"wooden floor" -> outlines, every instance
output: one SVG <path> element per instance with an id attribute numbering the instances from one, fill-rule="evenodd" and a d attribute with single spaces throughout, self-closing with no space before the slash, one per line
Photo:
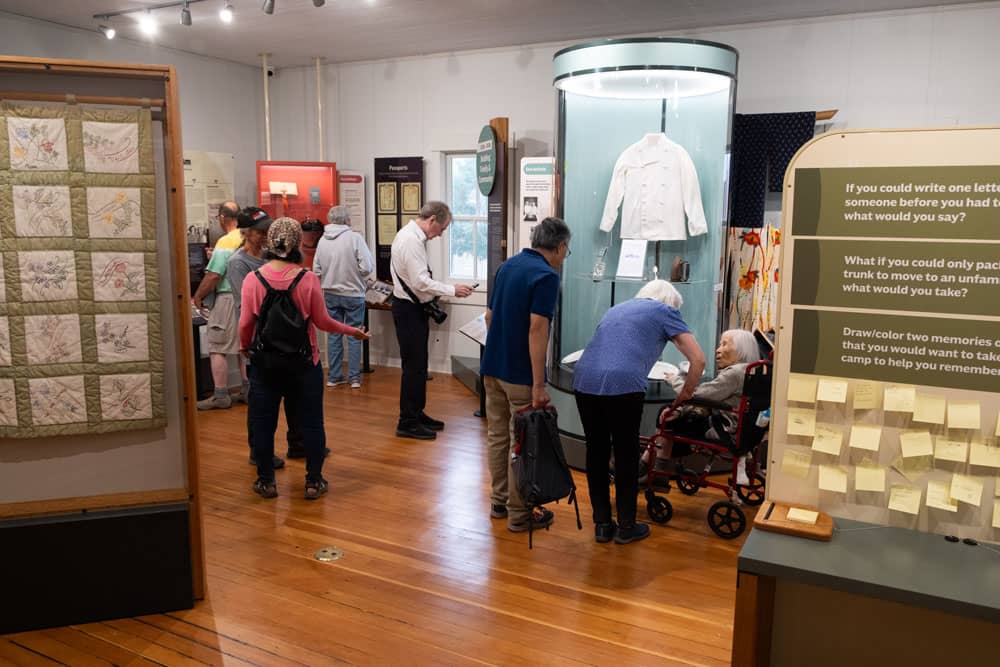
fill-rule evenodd
<path id="1" fill-rule="evenodd" d="M 742 539 L 730 542 L 714 537 L 705 521 L 706 510 L 722 495 L 710 490 L 689 498 L 673 491 L 674 519 L 666 526 L 653 525 L 650 539 L 626 546 L 594 543 L 584 476 L 577 474 L 585 530 L 579 531 L 566 504 L 552 506 L 557 518 L 550 531 L 537 533 L 533 551 L 527 549 L 527 535 L 507 532 L 505 521 L 490 520 L 484 421 L 472 416 L 478 400 L 452 377 L 438 374 L 428 385 L 430 415 L 447 420 L 447 428 L 434 443 L 394 438 L 399 371 L 379 368 L 360 390 L 326 389 L 327 442 L 333 451 L 325 468 L 331 493 L 316 502 L 303 500 L 304 467 L 296 460 L 277 473 L 279 498 L 266 501 L 250 492 L 255 470 L 247 464 L 243 407 L 200 414 L 202 488 L 208 596 L 190 611 L 0 636 L 0 665 L 543 665 L 729 665 L 737 558 Z M 317 562 L 312 555 L 326 545 L 342 549 L 346 556 L 337 562 Z"/>

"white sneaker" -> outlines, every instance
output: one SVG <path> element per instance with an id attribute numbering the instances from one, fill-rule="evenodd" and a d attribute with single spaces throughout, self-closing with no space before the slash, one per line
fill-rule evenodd
<path id="1" fill-rule="evenodd" d="M 335 387 L 347 384 L 347 380 L 339 380 L 337 381 L 328 381 L 326 384 L 327 387 Z"/>
<path id="2" fill-rule="evenodd" d="M 352 380 L 350 383 L 350 387 L 353 389 L 357 389 L 361 388 L 361 381 L 359 380 Z"/>

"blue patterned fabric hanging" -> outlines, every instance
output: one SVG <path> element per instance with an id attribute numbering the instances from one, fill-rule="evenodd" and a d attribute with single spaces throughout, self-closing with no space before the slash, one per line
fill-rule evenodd
<path id="1" fill-rule="evenodd" d="M 729 223 L 730 227 L 755 228 L 762 226 L 766 192 L 781 192 L 787 166 L 796 151 L 814 135 L 816 112 L 797 112 L 791 113 L 757 114 L 736 114 L 733 120 L 731 192 L 732 212 Z"/>

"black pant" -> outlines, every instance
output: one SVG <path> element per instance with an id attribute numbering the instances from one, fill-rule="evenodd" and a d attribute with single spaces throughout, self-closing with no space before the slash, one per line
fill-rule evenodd
<path id="1" fill-rule="evenodd" d="M 304 438 L 298 425 L 298 421 L 297 406 L 286 400 L 283 403 L 287 426 L 286 441 L 289 452 L 304 452 Z M 253 451 L 253 423 L 251 410 L 247 410 L 247 428 L 248 446 Z M 247 401 L 249 405 L 251 400 L 250 395 L 252 389 L 248 390 Z"/>
<path id="2" fill-rule="evenodd" d="M 611 510 L 609 480 L 609 460 L 613 448 L 615 457 L 615 474 L 616 504 L 618 524 L 624 528 L 635 525 L 638 482 L 639 441 L 644 394 L 640 392 L 609 396 L 602 396 L 576 392 L 576 400 L 585 434 L 587 450 L 586 459 L 588 488 L 593 511 L 594 523 L 611 523 Z"/>
<path id="3" fill-rule="evenodd" d="M 399 406 L 400 412 L 398 428 L 407 429 L 418 426 L 426 404 L 426 389 L 428 362 L 429 323 L 421 305 L 394 297 L 392 305 L 392 312 L 401 359 L 402 371 Z"/>
<path id="4" fill-rule="evenodd" d="M 251 365 L 249 372 L 252 394 L 248 409 L 253 424 L 255 457 L 257 462 L 258 477 L 269 480 L 274 479 L 272 458 L 274 454 L 274 437 L 277 424 L 280 403 L 283 399 L 286 405 L 293 405 L 297 412 L 298 425 L 304 438 L 306 461 L 307 480 L 314 481 L 321 479 L 324 460 L 325 436 L 323 417 L 323 371 L 320 363 L 301 372 L 265 371 Z"/>

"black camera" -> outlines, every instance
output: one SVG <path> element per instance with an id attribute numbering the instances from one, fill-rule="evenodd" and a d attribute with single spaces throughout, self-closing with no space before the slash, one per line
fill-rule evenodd
<path id="1" fill-rule="evenodd" d="M 444 310 L 442 310 L 438 302 L 438 298 L 435 298 L 430 301 L 423 304 L 424 313 L 438 325 L 442 324 L 447 319 L 448 315 Z"/>

